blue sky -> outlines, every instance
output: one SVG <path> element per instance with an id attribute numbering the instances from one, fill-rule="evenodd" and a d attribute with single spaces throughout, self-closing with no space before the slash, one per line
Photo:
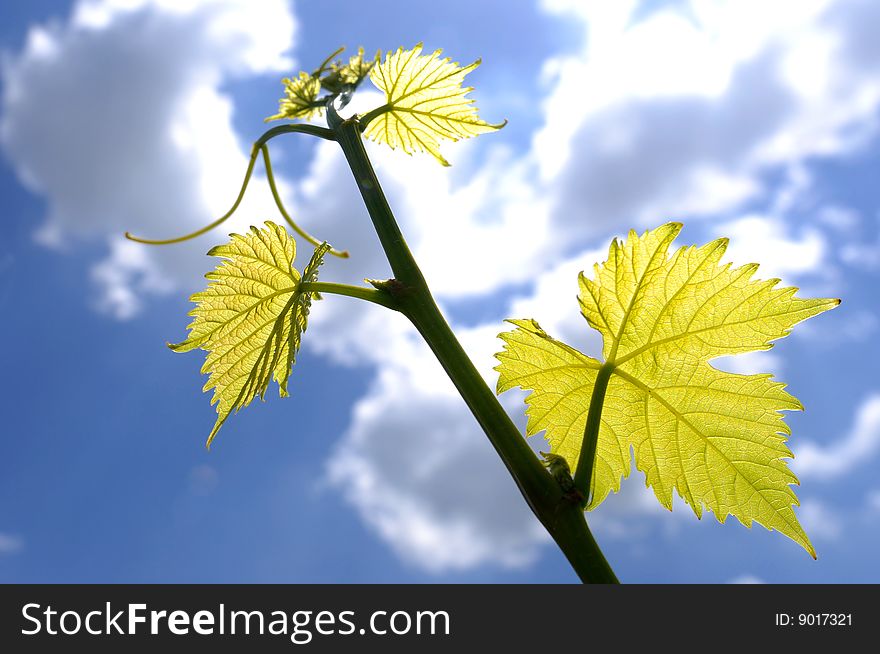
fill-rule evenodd
<path id="1" fill-rule="evenodd" d="M 770 351 L 718 363 L 735 372 L 774 372 L 807 408 L 789 416 L 802 521 L 820 556 L 817 562 L 780 534 L 695 515 L 680 501 L 671 514 L 660 507 L 637 471 L 589 518 L 598 540 L 622 580 L 652 582 L 880 582 L 875 554 L 880 536 L 880 383 L 876 381 L 880 220 L 876 182 L 879 172 L 880 53 L 871 30 L 880 13 L 870 0 L 762 2 L 444 2 L 427 13 L 419 2 L 342 2 L 81 0 L 5 4 L 0 11 L 0 194 L 4 231 L 0 246 L 0 320 L 3 427 L 0 442 L 0 582 L 572 582 L 575 576 L 532 517 L 480 431 L 424 347 L 401 319 L 339 297 L 318 304 L 285 401 L 273 396 L 229 420 L 210 453 L 202 445 L 215 418 L 199 374 L 201 355 L 173 355 L 164 344 L 184 337 L 189 294 L 214 263 L 203 254 L 227 233 L 276 217 L 262 176 L 257 176 L 239 213 L 223 229 L 183 245 L 156 251 L 120 240 L 124 229 L 159 237 L 189 231 L 225 211 L 237 190 L 249 147 L 276 108 L 280 78 L 314 66 L 339 45 L 387 50 L 421 41 L 464 63 L 481 56 L 484 63 L 469 79 L 484 119 L 511 121 L 501 132 L 443 148 L 452 168 L 369 145 L 380 178 L 438 299 L 489 382 L 503 317 L 536 317 L 549 332 L 596 354 L 599 343 L 582 322 L 575 303 L 576 273 L 603 259 L 610 237 L 675 219 L 685 223 L 681 244 L 731 236 L 730 260 L 759 262 L 763 277 L 778 276 L 810 295 L 842 297 L 841 307 L 800 327 Z M 294 137 L 271 144 L 283 195 L 304 226 L 353 253 L 351 261 L 327 263 L 322 279 L 349 282 L 388 275 L 374 236 L 334 144 Z M 522 396 L 508 393 L 503 402 L 522 425 Z M 355 109 L 375 107 L 375 97 L 364 93 Z"/>

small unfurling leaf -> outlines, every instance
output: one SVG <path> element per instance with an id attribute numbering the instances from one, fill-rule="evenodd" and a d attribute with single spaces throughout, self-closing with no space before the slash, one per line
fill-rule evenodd
<path id="1" fill-rule="evenodd" d="M 368 74 L 373 66 L 378 60 L 381 53 L 377 52 L 375 57 L 369 60 L 364 58 L 364 49 L 360 46 L 357 54 L 350 57 L 347 65 L 335 61 L 330 64 L 330 71 L 320 79 L 322 87 L 331 93 L 338 93 L 350 88 L 357 87 Z"/>
<path id="2" fill-rule="evenodd" d="M 279 101 L 279 112 L 265 119 L 266 122 L 282 119 L 308 119 L 314 116 L 321 116 L 322 108 L 315 103 L 322 86 L 318 78 L 305 72 L 300 72 L 297 78 L 284 78 L 282 82 L 285 88 L 285 97 Z"/>

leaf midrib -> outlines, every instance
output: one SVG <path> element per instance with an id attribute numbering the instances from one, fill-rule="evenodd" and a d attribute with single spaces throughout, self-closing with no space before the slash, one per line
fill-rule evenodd
<path id="1" fill-rule="evenodd" d="M 616 374 L 622 379 L 661 403 L 675 418 L 685 424 L 692 432 L 698 436 L 724 459 L 761 499 L 770 508 L 770 514 L 780 517 L 796 534 L 801 534 L 802 530 L 792 512 L 790 517 L 779 511 L 765 498 L 762 491 L 754 486 L 749 477 L 742 473 L 735 463 L 723 452 L 701 431 L 695 426 L 656 390 L 651 388 L 636 378 L 615 366 L 612 371 L 612 375 Z M 713 483 L 711 489 L 715 492 Z"/>
<path id="2" fill-rule="evenodd" d="M 614 339 L 611 350 L 608 357 L 607 362 L 613 365 L 618 365 L 615 359 L 619 346 L 621 338 L 641 290 L 645 279 L 648 273 L 656 269 L 651 267 L 655 258 L 660 250 L 664 245 L 668 248 L 669 238 L 664 238 L 650 256 L 648 263 L 636 282 L 634 291 L 627 307 L 624 312 L 618 332 Z M 633 255 L 632 259 L 634 268 L 635 259 Z"/>
<path id="3" fill-rule="evenodd" d="M 217 326 L 213 328 L 203 335 L 199 336 L 195 343 L 198 347 L 206 341 L 218 330 L 255 309 L 266 302 L 286 293 L 292 293 L 296 291 L 299 286 L 293 286 L 287 288 L 281 289 L 262 297 L 257 301 L 238 312 L 228 320 L 216 323 Z M 186 339 L 185 343 L 191 339 Z"/>
<path id="4" fill-rule="evenodd" d="M 619 366 L 651 349 L 658 346 L 697 334 L 711 331 L 734 325 L 744 324 L 761 319 L 784 316 L 800 310 L 800 308 L 792 311 L 786 311 L 769 314 L 764 314 L 757 317 L 751 317 L 743 320 L 733 321 L 698 329 L 690 330 L 686 332 L 648 343 L 627 354 L 615 361 L 615 365 Z M 755 350 L 768 349 L 765 347 L 750 348 L 750 346 L 749 350 Z"/>

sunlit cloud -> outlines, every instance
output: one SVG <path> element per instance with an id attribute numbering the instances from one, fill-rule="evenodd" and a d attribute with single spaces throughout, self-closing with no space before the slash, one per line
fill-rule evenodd
<path id="1" fill-rule="evenodd" d="M 834 480 L 849 473 L 858 466 L 870 464 L 880 448 L 880 395 L 874 393 L 864 400 L 859 407 L 854 418 L 852 426 L 847 433 L 828 444 L 820 444 L 813 442 L 799 444 L 797 455 L 792 465 L 795 470 L 802 479 Z"/>

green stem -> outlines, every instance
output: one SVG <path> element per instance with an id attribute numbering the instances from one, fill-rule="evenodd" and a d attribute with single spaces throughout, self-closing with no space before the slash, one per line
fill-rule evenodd
<path id="1" fill-rule="evenodd" d="M 345 155 L 395 277 L 394 284 L 386 283 L 386 289 L 396 300 L 400 311 L 409 318 L 434 353 L 497 451 L 530 507 L 557 543 L 582 581 L 594 583 L 617 583 L 617 579 L 592 536 L 579 503 L 566 496 L 557 482 L 544 468 L 467 355 L 438 308 L 397 224 L 364 148 L 358 117 L 342 121 L 328 106 L 328 120 Z"/>
<path id="2" fill-rule="evenodd" d="M 395 277 L 400 282 L 427 290 L 427 286 L 423 276 L 417 265 L 399 228 L 366 153 L 357 120 L 340 121 L 336 130 L 336 138 L 342 148 L 365 204 Z"/>
<path id="3" fill-rule="evenodd" d="M 615 366 L 606 362 L 598 371 L 589 406 L 583 441 L 574 477 L 575 487 L 580 491 L 588 504 L 591 499 L 592 477 L 600 427 L 602 410 L 609 381 Z"/>
<path id="4" fill-rule="evenodd" d="M 318 126 L 300 123 L 280 125 L 270 129 L 263 133 L 255 142 L 253 146 L 254 152 L 270 140 L 280 135 L 288 133 L 303 133 L 319 137 L 326 140 L 335 140 L 335 136 L 332 130 Z"/>
<path id="5" fill-rule="evenodd" d="M 351 285 L 328 282 L 302 282 L 300 286 L 301 290 L 345 296 L 368 301 L 396 311 L 400 310 L 399 305 L 390 294 L 384 291 Z"/>

